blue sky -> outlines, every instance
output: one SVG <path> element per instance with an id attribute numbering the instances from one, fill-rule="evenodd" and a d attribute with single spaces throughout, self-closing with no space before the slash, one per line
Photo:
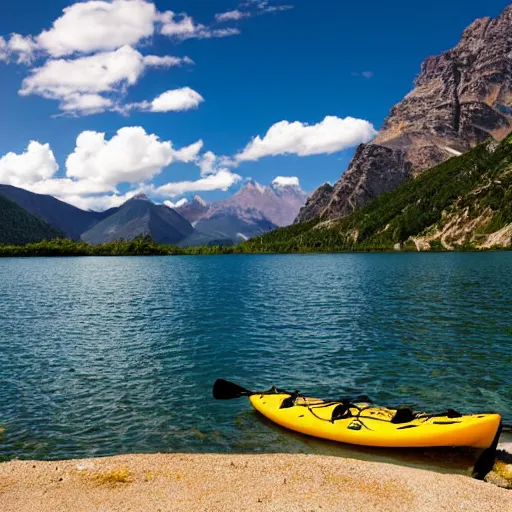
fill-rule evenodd
<path id="1" fill-rule="evenodd" d="M 0 13 L 0 61 L 4 50 L 0 65 L 0 181 L 26 186 L 36 191 L 47 192 L 84 207 L 100 207 L 111 203 L 94 200 L 98 197 L 119 197 L 144 185 L 157 199 L 174 201 L 193 194 L 196 181 L 207 178 L 198 185 L 199 193 L 209 201 L 227 195 L 229 190 L 221 190 L 233 181 L 231 192 L 249 176 L 267 185 L 277 176 L 296 176 L 308 193 L 325 181 L 336 181 L 349 162 L 357 143 L 369 139 L 368 124 L 378 129 L 392 105 L 408 92 L 424 58 L 455 46 L 463 29 L 478 17 L 497 16 L 509 2 L 501 0 L 433 1 L 419 5 L 413 2 L 347 2 L 339 0 L 248 0 L 174 0 L 158 1 L 130 0 L 142 4 L 153 4 L 154 31 L 141 37 L 119 34 L 118 46 L 108 29 L 104 38 L 79 33 L 84 23 L 68 20 L 45 38 L 37 39 L 43 30 L 49 31 L 66 6 L 75 9 L 74 2 L 21 0 L 1 4 Z M 23 80 L 57 60 L 72 61 L 117 52 L 122 45 L 130 62 L 148 55 L 189 58 L 194 62 L 146 64 L 131 83 L 115 82 L 113 91 L 93 91 L 94 97 L 61 90 L 55 74 L 41 75 L 22 85 Z M 237 161 L 233 161 L 257 134 L 263 138 L 273 124 L 288 121 L 284 131 L 293 129 L 288 124 L 296 121 L 300 145 L 293 146 L 294 133 L 288 133 L 288 143 L 269 139 Z M 104 146 L 124 127 L 143 127 L 144 133 L 127 132 L 99 155 L 90 154 L 102 141 L 96 136 L 82 139 L 87 147 L 66 166 L 66 158 L 75 151 L 78 135 L 84 132 L 104 133 Z M 169 97 L 160 98 L 164 112 L 151 102 L 166 91 L 181 91 L 171 102 L 190 102 L 186 110 L 170 110 Z M 142 143 L 140 153 L 116 160 L 115 150 L 123 152 L 123 136 L 131 144 Z M 74 102 L 101 101 L 113 102 L 101 111 L 73 109 Z M 56 162 L 48 162 L 48 151 L 37 147 L 33 155 L 23 155 L 30 140 L 48 145 Z M 327 115 L 336 119 L 316 134 L 303 128 L 322 122 Z M 215 15 L 235 11 L 242 13 L 239 20 L 215 21 Z M 146 168 L 134 159 L 148 160 L 144 151 L 163 153 Z M 12 32 L 27 38 L 21 52 L 15 42 L 8 48 Z M 38 174 L 31 166 L 39 158 L 49 169 Z M 174 152 L 199 140 L 204 143 L 181 155 Z M 183 21 L 191 18 L 192 30 L 187 37 L 182 37 Z M 212 166 L 206 167 L 205 152 L 211 151 L 217 156 Z M 357 124 L 342 124 L 347 115 L 361 121 Z M 332 142 L 323 142 L 324 133 L 336 133 Z M 172 151 L 157 144 L 172 140 Z M 163 186 L 188 181 L 185 187 Z M 87 62 L 76 73 L 87 73 Z M 146 137 L 152 134 L 159 138 L 152 142 Z M 119 21 L 113 18 L 109 21 L 119 28 Z M 76 74 L 64 68 L 64 75 Z M 122 177 L 124 163 L 129 168 Z M 63 83 L 70 88 L 66 75 Z"/>

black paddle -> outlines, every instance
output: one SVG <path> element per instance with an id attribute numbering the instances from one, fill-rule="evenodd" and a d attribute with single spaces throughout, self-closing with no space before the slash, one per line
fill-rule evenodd
<path id="1" fill-rule="evenodd" d="M 245 396 L 249 396 L 255 394 L 255 393 L 244 388 L 238 385 L 223 379 L 217 379 L 214 384 L 213 389 L 213 397 L 216 399 L 223 400 L 239 398 Z"/>

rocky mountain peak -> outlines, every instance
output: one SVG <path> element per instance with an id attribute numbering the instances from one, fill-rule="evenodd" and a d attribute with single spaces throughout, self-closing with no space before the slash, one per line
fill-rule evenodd
<path id="1" fill-rule="evenodd" d="M 467 150 L 490 137 L 500 140 L 512 131 L 512 20 L 512 6 L 508 6 L 498 18 L 478 18 L 464 31 L 458 44 L 440 55 L 426 58 L 414 83 L 415 87 L 406 97 L 392 108 L 379 133 L 372 143 L 359 147 L 348 169 L 334 186 L 330 199 L 326 202 L 326 190 L 316 196 L 325 206 L 319 208 L 319 203 L 309 200 L 297 220 L 307 220 L 316 216 L 328 219 L 344 216 L 378 195 L 399 185 L 402 181 Z"/>
<path id="2" fill-rule="evenodd" d="M 202 198 L 198 195 L 196 195 L 193 197 L 193 201 L 194 201 L 200 205 L 204 207 L 207 206 L 207 202 Z"/>
<path id="3" fill-rule="evenodd" d="M 137 194 L 130 199 L 134 200 L 147 201 L 152 202 L 146 194 L 142 193 L 139 193 Z"/>
<path id="4" fill-rule="evenodd" d="M 256 192 L 260 194 L 266 193 L 265 192 L 267 188 L 267 187 L 263 185 L 252 179 L 249 179 L 245 184 L 237 193 L 237 194 L 244 193 L 244 191 Z"/>

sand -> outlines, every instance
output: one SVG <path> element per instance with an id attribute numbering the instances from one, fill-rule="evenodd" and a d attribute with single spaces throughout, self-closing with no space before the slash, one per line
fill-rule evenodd
<path id="1" fill-rule="evenodd" d="M 189 511 L 347 511 L 451 511 L 512 511 L 512 492 L 466 476 L 440 473 L 387 463 L 356 460 L 332 456 L 291 454 L 246 455 L 194 454 L 153 454 L 149 455 L 124 455 L 104 458 L 47 462 L 37 461 L 13 461 L 0 464 L 0 508 L 2 512 L 144 512 Z"/>

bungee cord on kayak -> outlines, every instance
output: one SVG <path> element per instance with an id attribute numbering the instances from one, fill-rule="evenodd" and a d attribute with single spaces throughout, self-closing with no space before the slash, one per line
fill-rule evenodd
<path id="1" fill-rule="evenodd" d="M 354 399 L 326 400 L 304 396 L 298 390 L 290 392 L 274 387 L 266 391 L 251 391 L 223 379 L 218 379 L 213 386 L 213 397 L 221 400 L 243 397 L 247 397 L 256 411 L 282 427 L 304 434 L 333 441 L 363 446 L 397 448 L 453 447 L 460 446 L 476 448 L 484 450 L 473 470 L 474 477 L 481 478 L 491 469 L 497 444 L 502 427 L 500 415 L 492 413 L 472 414 L 464 415 L 452 409 L 432 414 L 416 412 L 410 407 L 388 408 L 366 403 L 356 403 Z M 304 414 L 305 408 L 310 414 Z"/>

